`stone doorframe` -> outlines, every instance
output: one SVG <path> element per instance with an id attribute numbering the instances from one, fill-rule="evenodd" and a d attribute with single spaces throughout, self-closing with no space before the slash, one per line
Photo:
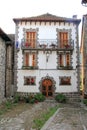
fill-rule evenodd
<path id="1" fill-rule="evenodd" d="M 56 83 L 53 77 L 51 77 L 47 75 L 47 76 L 41 78 L 40 82 L 39 83 L 40 87 L 39 88 L 40 92 L 42 92 L 42 82 L 47 79 L 51 80 L 52 82 L 53 95 L 53 97 L 56 89 L 55 85 Z"/>

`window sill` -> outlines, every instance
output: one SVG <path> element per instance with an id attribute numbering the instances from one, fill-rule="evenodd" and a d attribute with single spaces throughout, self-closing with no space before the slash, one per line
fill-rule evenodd
<path id="1" fill-rule="evenodd" d="M 25 69 L 30 70 L 34 70 L 39 68 L 35 66 L 22 66 L 22 69 L 27 70 Z"/>
<path id="2" fill-rule="evenodd" d="M 24 86 L 35 86 L 37 84 L 24 84 Z"/>
<path id="3" fill-rule="evenodd" d="M 72 70 L 74 68 L 71 66 L 59 66 L 58 69 L 61 70 Z"/>
<path id="4" fill-rule="evenodd" d="M 72 84 L 60 84 L 60 86 L 68 86 L 66 85 L 70 86 Z"/>

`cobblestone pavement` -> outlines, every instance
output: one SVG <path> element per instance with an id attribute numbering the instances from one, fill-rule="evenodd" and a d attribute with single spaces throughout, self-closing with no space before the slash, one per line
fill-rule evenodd
<path id="1" fill-rule="evenodd" d="M 56 113 L 48 120 L 41 130 L 87 130 L 87 108 L 82 106 L 83 107 L 79 106 L 77 106 L 68 104 L 66 105 L 62 108 L 58 109 Z"/>
<path id="2" fill-rule="evenodd" d="M 25 107 L 25 110 L 22 111 L 22 110 L 21 111 L 22 112 L 18 112 L 19 110 L 20 109 L 22 109 L 22 108 L 22 104 L 20 108 L 16 107 L 13 111 L 14 112 L 10 111 L 12 112 L 8 112 L 8 114 L 4 116 L 0 117 L 0 130 L 32 130 L 32 126 L 34 118 L 38 118 L 38 114 L 39 115 L 45 111 L 47 111 L 47 109 L 54 106 L 55 105 L 57 104 L 55 103 L 49 103 L 43 102 L 41 103 L 40 103 L 32 105 L 29 104 L 27 107 L 29 108 L 26 109 Z M 23 104 L 23 110 L 24 109 L 24 105 Z M 18 110 L 14 110 L 16 109 Z"/>
<path id="3" fill-rule="evenodd" d="M 67 104 L 66 105 L 62 105 L 62 107 L 58 109 L 56 113 L 48 120 L 41 130 L 87 130 L 87 110 L 82 107 L 79 105 L 80 106 Z M 56 103 L 52 103 L 45 102 L 41 103 L 40 103 L 32 105 L 30 108 L 25 110 L 18 114 L 13 115 L 15 116 L 9 115 L 7 115 L 0 118 L 0 130 L 35 130 L 33 129 L 32 128 L 33 119 L 37 117 L 38 119 L 38 114 L 44 113 L 42 112 L 44 111 L 50 107 L 52 107 L 57 104 Z"/>

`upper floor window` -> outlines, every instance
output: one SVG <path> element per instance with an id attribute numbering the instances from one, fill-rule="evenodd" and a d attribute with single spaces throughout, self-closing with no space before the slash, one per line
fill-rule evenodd
<path id="1" fill-rule="evenodd" d="M 23 66 L 29 67 L 27 66 L 34 67 L 36 66 L 36 53 L 32 53 L 26 52 L 24 54 L 24 61 Z"/>
<path id="2" fill-rule="evenodd" d="M 26 32 L 26 37 L 25 46 L 28 47 L 26 46 L 30 47 L 35 48 L 36 44 L 36 32 Z"/>
<path id="3" fill-rule="evenodd" d="M 69 53 L 63 54 L 61 53 L 59 56 L 59 62 L 60 66 L 70 66 L 71 65 L 70 60 L 71 55 Z"/>

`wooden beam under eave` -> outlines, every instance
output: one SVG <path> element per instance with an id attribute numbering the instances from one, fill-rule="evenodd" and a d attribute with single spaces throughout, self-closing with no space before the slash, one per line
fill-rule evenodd
<path id="1" fill-rule="evenodd" d="M 54 22 L 54 25 L 56 25 L 56 22 Z"/>

